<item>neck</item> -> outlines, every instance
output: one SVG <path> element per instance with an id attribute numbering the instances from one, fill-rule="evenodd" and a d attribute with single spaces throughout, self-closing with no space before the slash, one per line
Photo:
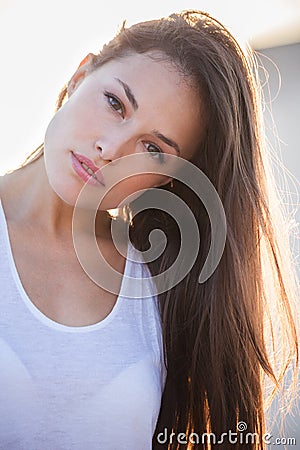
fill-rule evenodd
<path id="1" fill-rule="evenodd" d="M 70 239 L 72 235 L 72 223 L 74 207 L 64 202 L 56 193 L 52 188 L 48 180 L 44 162 L 43 154 L 40 158 L 26 166 L 6 175 L 2 176 L 0 190 L 2 203 L 4 204 L 7 218 L 11 222 L 28 225 L 36 229 L 42 230 L 44 234 L 66 239 Z M 94 231 L 99 238 L 110 239 L 111 218 L 107 211 L 98 211 L 96 215 Z M 90 226 L 88 226 L 88 221 L 92 216 L 85 210 L 76 210 L 76 226 L 83 232 L 90 232 Z"/>

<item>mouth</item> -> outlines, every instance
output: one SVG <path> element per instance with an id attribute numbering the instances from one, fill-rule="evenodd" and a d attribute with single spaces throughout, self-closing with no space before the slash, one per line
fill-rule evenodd
<path id="1" fill-rule="evenodd" d="M 96 166 L 94 164 L 89 158 L 73 151 L 71 151 L 73 157 L 77 160 L 84 171 L 89 178 L 91 177 L 97 182 L 104 186 L 105 186 L 104 179 L 100 169 Z"/>

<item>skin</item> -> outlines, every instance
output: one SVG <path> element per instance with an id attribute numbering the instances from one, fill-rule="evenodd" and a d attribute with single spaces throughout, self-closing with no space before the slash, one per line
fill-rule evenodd
<path id="1" fill-rule="evenodd" d="M 181 158 L 189 159 L 195 151 L 203 130 L 198 96 L 175 69 L 167 63 L 155 61 L 147 55 L 131 54 L 121 59 L 112 61 L 90 73 L 90 62 L 88 57 L 79 67 L 68 84 L 68 99 L 52 119 L 46 131 L 44 156 L 26 167 L 0 177 L 0 194 L 8 225 L 14 259 L 24 287 L 32 302 L 50 318 L 66 325 L 80 326 L 97 322 L 107 316 L 116 301 L 116 295 L 101 289 L 85 274 L 77 260 L 72 241 L 72 216 L 75 202 L 85 182 L 74 171 L 71 161 L 71 150 L 89 157 L 97 167 L 101 168 L 111 163 L 117 173 L 122 173 L 122 157 L 144 152 L 150 167 L 159 167 L 159 151 L 177 156 L 177 151 L 154 134 L 152 130 L 158 130 L 178 144 Z M 123 199 L 141 189 L 162 185 L 170 181 L 169 177 L 158 174 L 141 174 L 122 181 L 111 190 L 99 207 L 95 223 L 96 237 L 105 258 L 118 272 L 123 273 L 125 261 L 114 248 L 110 235 L 110 222 L 106 210 L 117 207 Z M 85 219 L 89 207 L 87 202 L 86 208 L 79 209 L 79 229 L 83 236 L 86 232 Z M 126 83 L 130 88 L 138 104 L 138 108 L 134 107 L 127 97 L 122 83 Z M 89 186 L 91 195 L 99 195 L 102 191 Z M 148 155 L 148 151 L 155 152 L 155 156 Z M 109 172 L 104 173 L 108 182 Z"/>

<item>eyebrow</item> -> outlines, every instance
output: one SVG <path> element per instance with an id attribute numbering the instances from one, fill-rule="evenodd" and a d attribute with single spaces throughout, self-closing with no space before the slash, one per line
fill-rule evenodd
<path id="1" fill-rule="evenodd" d="M 174 148 L 179 155 L 180 155 L 180 148 L 178 144 L 176 142 L 169 138 L 164 135 L 157 130 L 152 130 L 152 133 L 158 138 L 164 142 L 168 145 Z"/>
<path id="2" fill-rule="evenodd" d="M 139 106 L 133 93 L 130 87 L 124 82 L 118 78 L 115 78 L 122 86 L 128 99 L 132 106 L 135 111 L 137 110 Z M 180 148 L 178 144 L 173 140 L 172 139 L 167 137 L 157 130 L 152 130 L 152 134 L 153 134 L 158 138 L 168 145 L 172 147 L 176 150 L 177 154 L 180 155 Z"/>
<path id="3" fill-rule="evenodd" d="M 117 78 L 115 78 L 122 86 L 128 99 L 132 106 L 134 110 L 137 110 L 138 108 L 138 104 L 132 91 L 130 88 L 126 83 L 121 80 Z"/>

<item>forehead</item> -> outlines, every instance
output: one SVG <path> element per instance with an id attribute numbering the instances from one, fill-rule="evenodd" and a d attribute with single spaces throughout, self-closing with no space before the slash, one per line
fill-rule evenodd
<path id="1" fill-rule="evenodd" d="M 122 92 L 120 85 L 117 80 L 121 80 L 129 86 L 138 104 L 138 108 L 135 113 L 136 117 L 150 129 L 157 129 L 177 142 L 182 150 L 182 157 L 188 159 L 193 155 L 202 134 L 203 128 L 202 104 L 197 90 L 192 87 L 191 80 L 186 77 L 161 54 L 152 52 L 147 54 L 141 54 L 133 53 L 110 61 L 101 66 L 90 75 L 109 89 L 115 88 Z"/>

